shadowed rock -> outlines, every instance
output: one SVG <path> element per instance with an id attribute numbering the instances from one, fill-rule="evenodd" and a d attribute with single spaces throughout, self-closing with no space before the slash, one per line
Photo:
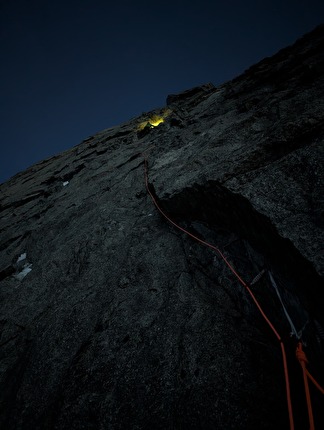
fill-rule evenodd
<path id="1" fill-rule="evenodd" d="M 77 146 L 19 173 L 0 187 L 0 331 L 0 427 L 7 430 L 24 429 L 253 429 L 289 428 L 280 345 L 245 290 L 218 255 L 171 226 L 156 209 L 146 191 L 144 179 L 144 152 L 148 159 L 148 179 L 150 188 L 161 208 L 181 226 L 202 239 L 218 246 L 247 284 L 260 273 L 259 280 L 250 287 L 286 344 L 296 429 L 307 428 L 307 412 L 304 399 L 302 373 L 295 357 L 297 340 L 290 336 L 291 329 L 269 275 L 273 276 L 297 332 L 301 332 L 311 371 L 322 384 L 324 380 L 323 354 L 323 170 L 324 104 L 324 27 L 320 26 L 287 48 L 253 66 L 237 78 L 216 88 L 211 83 L 167 98 L 168 111 L 160 109 L 91 136 Z M 322 398 L 312 386 L 313 408 L 317 429 L 324 425 Z M 152 116 L 163 115 L 164 121 L 155 128 L 149 121 Z M 139 133 L 139 124 L 149 123 L 144 132 Z"/>

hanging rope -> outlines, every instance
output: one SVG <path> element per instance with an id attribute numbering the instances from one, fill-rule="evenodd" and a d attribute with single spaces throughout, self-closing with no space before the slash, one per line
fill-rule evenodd
<path id="1" fill-rule="evenodd" d="M 146 155 L 143 152 L 144 162 L 144 173 L 145 183 L 147 191 L 150 196 L 152 201 L 157 209 L 166 220 L 179 230 L 198 242 L 216 252 L 223 260 L 228 267 L 238 280 L 248 292 L 258 309 L 277 339 L 280 343 L 282 355 L 284 371 L 286 390 L 287 403 L 290 427 L 290 430 L 294 430 L 294 424 L 292 406 L 290 388 L 288 369 L 285 347 L 279 334 L 265 313 L 251 290 L 245 281 L 240 276 L 219 248 L 199 238 L 180 226 L 171 219 L 160 207 L 150 189 L 148 179 L 148 164 Z"/>
<path id="2" fill-rule="evenodd" d="M 315 429 L 314 424 L 314 420 L 310 395 L 308 381 L 306 369 L 306 363 L 308 363 L 308 361 L 304 352 L 302 349 L 302 344 L 303 343 L 299 342 L 297 347 L 296 354 L 298 360 L 302 368 L 303 374 L 304 385 L 306 398 L 309 420 L 309 428 L 310 430 L 314 430 Z"/>
<path id="3" fill-rule="evenodd" d="M 296 352 L 296 356 L 301 366 L 303 374 L 304 386 L 309 420 L 309 426 L 310 430 L 314 430 L 315 429 L 313 413 L 312 409 L 312 405 L 309 388 L 308 381 L 308 377 L 320 392 L 324 395 L 324 390 L 314 378 L 307 369 L 306 365 L 308 362 L 306 355 L 302 348 L 302 344 L 300 341 L 297 346 Z"/>

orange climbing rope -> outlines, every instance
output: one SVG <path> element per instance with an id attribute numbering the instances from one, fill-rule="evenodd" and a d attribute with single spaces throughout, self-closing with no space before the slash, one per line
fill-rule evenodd
<path id="1" fill-rule="evenodd" d="M 310 430 L 314 430 L 315 429 L 314 424 L 314 420 L 311 401 L 309 389 L 308 380 L 306 370 L 306 364 L 308 361 L 304 352 L 302 349 L 302 344 L 303 343 L 299 342 L 297 347 L 296 354 L 298 360 L 302 368 L 303 374 L 304 385 L 306 398 L 307 407 L 308 411 L 309 421 Z"/>
<path id="2" fill-rule="evenodd" d="M 324 395 L 324 390 L 320 385 L 310 373 L 307 369 L 306 367 L 306 373 L 309 378 L 313 383 L 318 390 Z"/>
<path id="3" fill-rule="evenodd" d="M 265 313 L 251 290 L 245 281 L 240 276 L 224 255 L 219 248 L 199 238 L 180 226 L 171 219 L 167 215 L 160 207 L 157 202 L 149 187 L 148 178 L 148 166 L 146 155 L 143 153 L 144 161 L 144 173 L 146 189 L 157 209 L 167 221 L 168 221 L 175 227 L 203 245 L 210 248 L 219 254 L 228 267 L 248 292 L 258 309 L 280 343 L 282 355 L 284 371 L 286 390 L 287 403 L 290 427 L 290 430 L 294 430 L 294 424 L 292 406 L 290 388 L 288 369 L 285 347 L 279 334 Z"/>
<path id="4" fill-rule="evenodd" d="M 310 394 L 308 382 L 308 377 L 323 395 L 324 394 L 324 390 L 313 377 L 307 369 L 306 365 L 308 362 L 306 355 L 302 348 L 302 344 L 300 341 L 297 346 L 296 352 L 296 356 L 302 368 L 303 374 L 304 385 L 308 412 L 309 422 L 309 430 L 315 430 L 314 423 L 314 419 L 313 415 L 311 399 Z"/>

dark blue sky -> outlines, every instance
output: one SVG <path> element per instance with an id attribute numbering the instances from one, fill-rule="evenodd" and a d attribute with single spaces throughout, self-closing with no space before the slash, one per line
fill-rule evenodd
<path id="1" fill-rule="evenodd" d="M 113 2 L 108 0 L 0 0 L 0 47 L 1 57 L 0 80 L 0 114 L 1 134 L 0 183 L 36 162 L 76 145 L 85 138 L 105 128 L 117 125 L 152 109 L 164 106 L 167 95 L 209 82 L 218 85 L 240 74 L 251 65 L 283 48 L 324 21 L 324 1 L 300 0 L 276 0 L 170 1 L 121 0 Z"/>

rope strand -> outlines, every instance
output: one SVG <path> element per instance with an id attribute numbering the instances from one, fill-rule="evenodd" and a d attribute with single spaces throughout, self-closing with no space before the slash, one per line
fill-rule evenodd
<path id="1" fill-rule="evenodd" d="M 313 415 L 311 399 L 310 394 L 308 382 L 306 367 L 306 363 L 308 363 L 308 361 L 304 352 L 302 349 L 302 344 L 303 343 L 299 342 L 296 351 L 296 355 L 299 362 L 302 368 L 304 384 L 305 393 L 308 412 L 309 422 L 309 429 L 311 430 L 315 430 L 314 423 L 314 419 Z"/>
<path id="2" fill-rule="evenodd" d="M 162 216 L 175 227 L 206 247 L 208 247 L 218 253 L 228 267 L 238 280 L 246 289 L 263 317 L 280 343 L 283 361 L 286 390 L 287 403 L 290 427 L 290 430 L 294 430 L 294 424 L 292 406 L 290 388 L 288 369 L 286 356 L 285 347 L 279 334 L 265 313 L 247 284 L 240 276 L 224 255 L 219 248 L 199 238 L 177 224 L 161 209 L 156 200 L 149 187 L 148 178 L 148 165 L 146 156 L 143 153 L 144 161 L 144 173 L 146 189 L 152 200 L 155 206 Z"/>

